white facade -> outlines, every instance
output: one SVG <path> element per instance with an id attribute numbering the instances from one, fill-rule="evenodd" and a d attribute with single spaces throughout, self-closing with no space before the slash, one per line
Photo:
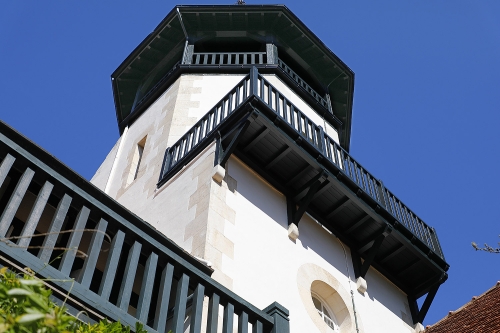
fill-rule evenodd
<path id="1" fill-rule="evenodd" d="M 251 303 L 263 309 L 275 300 L 290 310 L 291 332 L 332 332 L 317 312 L 311 297 L 311 291 L 320 296 L 334 313 L 340 332 L 374 332 L 414 332 L 408 324 L 410 316 L 406 295 L 377 271 L 370 268 L 366 276 L 368 290 L 363 294 L 357 291 L 354 279 L 350 250 L 308 215 L 304 215 L 299 224 L 300 234 L 296 242 L 288 237 L 286 198 L 247 166 L 234 156 L 229 159 L 222 182 L 213 180 L 215 144 L 211 144 L 179 172 L 159 188 L 157 186 L 165 149 L 173 144 L 242 79 L 244 75 L 212 75 L 190 74 L 181 76 L 123 133 L 91 181 L 113 198 L 149 223 L 194 256 L 210 261 L 214 270 L 212 277 Z M 313 109 L 274 75 L 265 75 L 267 79 L 315 123 L 324 127 L 326 133 L 338 142 L 337 132 L 320 117 Z M 143 151 L 138 155 L 138 144 Z"/>

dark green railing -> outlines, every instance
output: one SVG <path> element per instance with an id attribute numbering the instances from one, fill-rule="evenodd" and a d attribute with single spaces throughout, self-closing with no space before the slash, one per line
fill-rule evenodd
<path id="1" fill-rule="evenodd" d="M 287 310 L 276 303 L 262 311 L 209 277 L 212 271 L 180 248 L 149 225 L 45 152 L 4 124 L 0 122 L 0 187 L 2 191 L 0 197 L 0 260 L 3 266 L 13 262 L 19 267 L 29 267 L 57 289 L 68 295 L 71 305 L 78 310 L 85 309 L 93 319 L 107 318 L 134 327 L 137 320 L 143 323 L 149 332 L 165 332 L 171 329 L 175 332 L 184 332 L 185 321 L 189 322 L 191 333 L 205 332 L 214 333 L 221 329 L 225 333 L 233 333 L 233 321 L 237 321 L 238 332 L 248 332 L 251 326 L 255 333 L 268 333 L 278 328 L 288 330 Z M 49 204 L 55 209 L 47 224 L 42 225 L 42 217 Z M 203 302 L 208 303 L 208 321 L 202 322 Z"/>
<path id="2" fill-rule="evenodd" d="M 202 118 L 182 137 L 166 151 L 160 179 L 160 184 L 179 163 L 184 163 L 187 156 L 192 151 L 208 139 L 229 116 L 238 111 L 239 106 L 252 97 L 256 98 L 265 104 L 297 133 L 333 164 L 362 190 L 393 216 L 396 221 L 401 224 L 430 249 L 440 257 L 444 259 L 435 230 L 423 221 L 376 178 L 344 150 L 341 146 L 325 133 L 322 127 L 317 125 L 261 75 L 257 73 L 257 68 L 253 67 L 250 74 L 246 76 L 213 108 Z"/>

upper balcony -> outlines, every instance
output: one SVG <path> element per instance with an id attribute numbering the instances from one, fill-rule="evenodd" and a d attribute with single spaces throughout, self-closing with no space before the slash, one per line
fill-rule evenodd
<path id="1" fill-rule="evenodd" d="M 158 185 L 162 185 L 208 145 L 215 140 L 217 144 L 215 164 L 225 165 L 230 155 L 234 154 L 252 168 L 287 197 L 289 224 L 298 224 L 302 215 L 307 212 L 350 247 L 356 276 L 364 277 L 369 267 L 373 266 L 412 298 L 416 299 L 429 292 L 431 301 L 440 284 L 446 280 L 448 268 L 435 231 L 423 221 L 376 178 L 312 121 L 271 84 L 253 67 L 248 75 L 182 137 L 166 151 L 162 173 Z"/>
<path id="2" fill-rule="evenodd" d="M 248 5 L 244 6 L 223 5 L 219 6 L 176 6 L 155 29 L 124 61 L 112 74 L 112 83 L 118 124 L 121 131 L 132 122 L 155 101 L 180 74 L 192 72 L 209 72 L 220 73 L 235 72 L 246 73 L 251 65 L 257 66 L 262 73 L 274 73 L 284 80 L 290 81 L 289 86 L 297 90 L 298 94 L 312 105 L 317 106 L 317 111 L 334 127 L 338 130 L 341 145 L 345 150 L 349 150 L 354 82 L 354 73 L 330 50 L 291 12 L 284 5 Z"/>
<path id="3" fill-rule="evenodd" d="M 212 270 L 183 250 L 148 224 L 122 206 L 46 152 L 0 121 L 0 265 L 25 272 L 25 267 L 31 268 L 53 292 L 54 301 L 65 304 L 69 311 L 85 322 L 107 318 L 135 328 L 136 321 L 141 321 L 149 332 L 184 332 L 185 322 L 189 322 L 191 333 L 216 332 L 233 333 L 233 323 L 237 320 L 238 332 L 248 332 L 251 325 L 256 333 L 289 332 L 288 311 L 276 302 L 261 311 L 210 277 Z M 204 302 L 208 302 L 208 315 L 202 317 Z"/>

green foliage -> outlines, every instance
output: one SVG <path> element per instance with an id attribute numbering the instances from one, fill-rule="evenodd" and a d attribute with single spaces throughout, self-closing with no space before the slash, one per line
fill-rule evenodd
<path id="1" fill-rule="evenodd" d="M 74 317 L 66 313 L 64 308 L 59 307 L 49 300 L 51 291 L 45 287 L 42 281 L 26 274 L 22 278 L 11 272 L 5 267 L 0 270 L 0 333 L 85 333 L 131 333 L 130 327 L 125 327 L 118 322 L 111 323 L 105 320 L 92 325 L 80 322 Z M 147 332 L 140 323 L 136 323 L 136 333 L 145 333 Z"/>

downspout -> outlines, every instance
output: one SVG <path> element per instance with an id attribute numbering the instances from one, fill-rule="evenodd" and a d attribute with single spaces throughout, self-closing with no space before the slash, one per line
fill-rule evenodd
<path id="1" fill-rule="evenodd" d="M 348 261 L 345 248 L 343 244 L 339 239 L 340 238 L 336 237 L 341 246 L 342 246 L 345 258 L 349 286 L 351 297 L 353 307 L 353 311 L 355 322 L 356 332 L 359 333 L 359 329 L 358 325 L 357 314 L 355 304 L 354 294 L 353 290 L 351 286 L 351 281 L 348 264 Z"/>

